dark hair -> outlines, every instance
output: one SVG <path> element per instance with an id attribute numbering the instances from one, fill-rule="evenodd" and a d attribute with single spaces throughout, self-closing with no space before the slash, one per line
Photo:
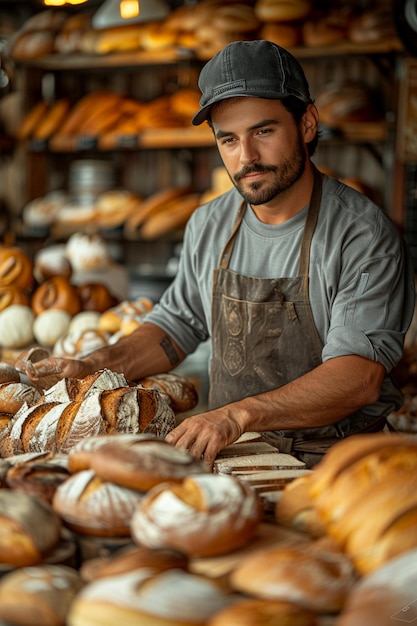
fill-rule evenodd
<path id="1" fill-rule="evenodd" d="M 282 99 L 282 103 L 286 109 L 292 116 L 297 126 L 299 125 L 303 116 L 306 111 L 309 104 L 296 97 L 292 96 L 288 96 Z M 317 147 L 320 135 L 320 131 L 318 130 L 313 140 L 307 144 L 308 153 L 310 157 L 313 155 Z"/>

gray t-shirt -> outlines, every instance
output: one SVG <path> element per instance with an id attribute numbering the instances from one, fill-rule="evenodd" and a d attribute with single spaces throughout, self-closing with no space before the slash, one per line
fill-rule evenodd
<path id="1" fill-rule="evenodd" d="M 404 253 L 403 242 L 396 227 L 383 211 L 366 197 L 336 180 L 325 176 L 319 218 L 311 244 L 309 285 L 311 306 L 316 326 L 323 343 L 322 362 L 335 357 L 356 354 L 383 364 L 388 374 L 401 358 L 404 338 L 414 311 L 414 274 L 409 255 Z M 187 224 L 178 272 L 173 282 L 146 319 L 161 327 L 190 355 L 200 343 L 211 336 L 211 302 L 213 271 L 218 266 L 221 253 L 231 232 L 236 213 L 242 201 L 237 191 L 233 190 L 197 209 Z M 271 225 L 259 221 L 249 206 L 238 232 L 229 268 L 241 274 L 265 278 L 292 277 L 296 275 L 307 207 L 283 224 Z M 401 403 L 401 396 L 387 376 L 383 386 L 380 403 L 366 409 L 369 414 L 384 414 Z"/>

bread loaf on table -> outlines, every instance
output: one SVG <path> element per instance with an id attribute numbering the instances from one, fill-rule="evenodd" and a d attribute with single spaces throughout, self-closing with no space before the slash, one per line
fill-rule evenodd
<path id="1" fill-rule="evenodd" d="M 99 536 L 121 537 L 130 535 L 130 522 L 133 512 L 143 496 L 141 492 L 125 488 L 103 480 L 96 476 L 93 470 L 83 470 L 72 475 L 57 488 L 54 495 L 52 505 L 53 509 L 63 520 L 67 526 L 78 533 Z"/>
<path id="2" fill-rule="evenodd" d="M 188 476 L 209 473 L 207 466 L 201 461 L 196 459 L 187 451 L 174 447 L 162 439 L 140 435 L 129 437 L 120 437 L 116 435 L 106 437 L 106 441 L 95 450 L 90 459 L 90 466 L 100 477 L 125 487 L 146 491 L 163 482 L 179 483 Z"/>
<path id="3" fill-rule="evenodd" d="M 30 495 L 15 490 L 1 489 L 0 494 L 0 563 L 16 567 L 39 564 L 58 544 L 60 540 L 62 523 L 59 517 L 49 505 Z"/>
<path id="4" fill-rule="evenodd" d="M 174 413 L 156 390 L 133 387 L 126 387 L 112 390 L 103 390 L 97 389 L 87 394 L 83 400 L 63 402 L 44 400 L 28 408 L 24 406 L 16 413 L 2 437 L 2 448 L 5 448 L 5 439 L 9 442 L 10 454 L 19 454 L 25 452 L 67 452 L 75 445 L 87 437 L 109 432 L 125 432 L 129 433 L 148 432 L 163 437 L 176 426 Z"/>
<path id="5" fill-rule="evenodd" d="M 251 598 L 244 598 L 215 614 L 208 622 L 206 626 L 319 626 L 318 618 L 315 613 L 287 601 L 269 601 Z"/>
<path id="6" fill-rule="evenodd" d="M 76 595 L 83 588 L 83 582 L 77 570 L 64 565 L 41 564 L 33 567 L 24 567 L 7 574 L 0 580 L 0 619 L 18 626 L 65 626 L 66 618 L 71 604 Z"/>
<path id="7" fill-rule="evenodd" d="M 69 477 L 70 472 L 62 461 L 58 460 L 54 460 L 54 455 L 36 455 L 42 458 L 25 461 L 17 462 L 11 465 L 5 476 L 5 483 L 11 489 L 22 491 L 39 499 L 49 504 L 51 504 L 55 492 L 58 486 Z"/>
<path id="8" fill-rule="evenodd" d="M 225 554 L 245 545 L 254 535 L 263 515 L 263 508 L 255 492 L 231 477 L 211 474 L 201 474 L 185 478 L 181 484 L 163 483 L 151 489 L 145 496 L 133 514 L 131 525 L 132 536 L 138 544 L 153 547 L 169 547 L 177 549 L 189 556 L 202 557 Z"/>
<path id="9" fill-rule="evenodd" d="M 232 572 L 230 578 L 231 585 L 235 590 L 250 596 L 266 600 L 277 600 L 290 602 L 316 613 L 336 613 L 342 608 L 356 580 L 356 575 L 348 557 L 336 548 L 319 542 L 301 542 L 299 546 L 274 546 L 260 549 L 241 559 Z"/>
<path id="10" fill-rule="evenodd" d="M 71 606 L 68 617 L 68 626 L 95 626 L 99 623 L 103 626 L 113 626 L 118 623 L 127 626 L 136 626 L 142 624 L 149 626 L 205 626 L 210 617 L 233 602 L 234 598 L 212 580 L 186 572 L 180 569 L 171 569 L 156 574 L 153 568 L 142 568 L 120 575 L 103 578 L 86 585 L 77 596 Z"/>

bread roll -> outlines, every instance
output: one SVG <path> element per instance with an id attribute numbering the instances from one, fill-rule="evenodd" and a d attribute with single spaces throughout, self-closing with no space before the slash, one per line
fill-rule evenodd
<path id="1" fill-rule="evenodd" d="M 142 324 L 145 314 L 153 309 L 153 303 L 150 299 L 141 297 L 131 301 L 126 300 L 102 313 L 99 322 L 99 328 L 104 331 L 108 332 L 112 334 L 120 330 L 124 320 L 134 320 Z"/>
<path id="2" fill-rule="evenodd" d="M 6 574 L 0 581 L 0 619 L 21 626 L 64 626 L 71 603 L 83 586 L 83 582 L 78 572 L 74 569 L 64 565 L 41 564 L 33 567 L 25 567 Z"/>
<path id="3" fill-rule="evenodd" d="M 39 499 L 51 505 L 54 494 L 58 486 L 68 478 L 70 474 L 68 470 L 60 460 L 56 462 L 52 459 L 39 460 L 35 459 L 13 464 L 7 472 L 5 479 L 7 486 L 11 489 L 22 491 Z"/>
<path id="4" fill-rule="evenodd" d="M 0 563 L 16 567 L 39 564 L 58 544 L 61 536 L 61 523 L 60 519 L 50 506 L 32 496 L 18 491 L 3 489 L 0 493 L 0 522 L 2 530 L 0 534 Z"/>
<path id="5" fill-rule="evenodd" d="M 68 617 L 68 626 L 93 626 L 99 622 L 101 626 L 113 626 L 120 623 L 129 626 L 142 624 L 148 626 L 205 626 L 212 615 L 229 605 L 234 600 L 212 580 L 186 572 L 180 569 L 171 569 L 156 574 L 152 568 L 146 569 L 141 568 L 121 575 L 103 578 L 86 585 L 73 602 Z"/>
<path id="6" fill-rule="evenodd" d="M 99 447 L 91 457 L 91 468 L 102 478 L 129 488 L 146 491 L 158 484 L 165 481 L 180 483 L 187 476 L 208 472 L 207 468 L 202 461 L 197 460 L 184 450 L 176 448 L 161 439 L 139 438 L 121 439 L 116 436 L 110 438 Z"/>
<path id="7" fill-rule="evenodd" d="M 315 543 L 304 543 L 299 546 L 290 547 L 274 546 L 257 550 L 242 559 L 231 573 L 230 579 L 233 588 L 247 595 L 266 600 L 277 600 L 291 602 L 308 610 L 318 613 L 334 613 L 341 610 L 356 579 L 353 568 L 348 558 L 340 551 L 327 549 Z"/>
<path id="8" fill-rule="evenodd" d="M 152 549 L 142 546 L 130 546 L 121 549 L 107 557 L 96 557 L 83 562 L 81 569 L 81 576 L 86 582 L 90 582 L 100 578 L 119 575 L 136 569 L 145 568 L 151 568 L 155 571 L 159 572 L 169 569 L 179 569 L 188 570 L 189 559 L 184 555 L 177 551 L 169 549 Z"/>
<path id="9" fill-rule="evenodd" d="M 53 308 L 65 311 L 71 316 L 75 315 L 81 311 L 82 306 L 79 294 L 75 285 L 71 284 L 69 280 L 62 276 L 55 276 L 47 280 L 37 287 L 32 296 L 31 305 L 36 316 L 44 311 Z"/>
<path id="10" fill-rule="evenodd" d="M 163 394 L 174 411 L 176 413 L 192 410 L 198 404 L 198 394 L 196 389 L 190 380 L 180 375 L 172 373 L 166 373 L 148 377 L 139 381 L 142 386 L 146 388 L 152 388 L 156 389 Z"/>
<path id="11" fill-rule="evenodd" d="M 20 349 L 29 345 L 33 342 L 34 338 L 33 329 L 33 324 L 35 316 L 30 306 L 18 304 L 14 304 L 9 306 L 0 312 L 0 346 L 7 348 Z"/>
<path id="12" fill-rule="evenodd" d="M 108 287 L 105 284 L 97 282 L 80 283 L 77 287 L 81 300 L 83 311 L 96 311 L 101 313 L 117 305 L 119 301 L 110 291 Z"/>
<path id="13" fill-rule="evenodd" d="M 12 285 L 23 290 L 29 289 L 34 285 L 33 268 L 33 263 L 26 253 L 19 248 L 14 246 L 0 246 L 0 287 L 8 286 Z"/>
<path id="14" fill-rule="evenodd" d="M 87 328 L 69 332 L 65 332 L 58 337 L 54 343 L 52 353 L 54 357 L 75 358 L 81 358 L 109 344 L 110 335 L 97 328 Z M 67 327 L 69 327 L 69 321 Z"/>
<path id="15" fill-rule="evenodd" d="M 102 237 L 98 235 L 89 235 L 82 233 L 75 233 L 69 237 L 66 246 L 66 256 L 70 261 L 74 270 L 80 272 L 88 270 L 95 270 L 108 268 L 111 262 L 111 257 L 108 246 Z"/>
<path id="16" fill-rule="evenodd" d="M 67 332 L 71 320 L 71 316 L 67 311 L 53 308 L 42 311 L 35 319 L 33 325 L 33 331 L 35 339 L 38 343 L 44 346 L 51 347 Z"/>
<path id="17" fill-rule="evenodd" d="M 243 599 L 217 613 L 209 620 L 207 626 L 318 626 L 317 616 L 311 611 L 309 611 L 291 602 L 281 601 L 270 601 L 255 599 Z"/>
<path id="18" fill-rule="evenodd" d="M 35 255 L 34 262 L 34 274 L 39 283 L 41 283 L 55 276 L 62 276 L 70 280 L 72 273 L 72 267 L 70 262 L 65 253 L 65 245 L 54 245 L 42 249 Z"/>
<path id="19" fill-rule="evenodd" d="M 132 536 L 137 543 L 151 547 L 169 547 L 177 549 L 189 556 L 204 557 L 225 554 L 243 546 L 253 537 L 263 514 L 263 510 L 260 501 L 253 491 L 230 476 L 224 476 L 209 474 L 201 474 L 185 478 L 181 484 L 162 483 L 148 492 L 133 515 L 131 523 Z"/>
<path id="20" fill-rule="evenodd" d="M 25 32 L 23 29 L 16 34 L 11 43 L 9 55 L 12 59 L 20 61 L 25 61 L 37 59 L 43 57 L 52 53 L 54 49 L 55 31 L 51 29 L 47 30 L 31 31 Z"/>
<path id="21" fill-rule="evenodd" d="M 302 26 L 302 37 L 304 45 L 309 47 L 334 45 L 342 42 L 346 40 L 348 25 L 348 17 L 342 13 L 331 12 L 326 15 L 317 17 L 314 19 L 310 19 L 304 22 Z"/>
<path id="22" fill-rule="evenodd" d="M 141 492 L 125 488 L 103 480 L 96 476 L 93 470 L 84 470 L 74 474 L 56 488 L 52 504 L 54 510 L 63 520 L 68 527 L 82 534 L 101 536 L 121 537 L 130 535 L 130 522 L 133 512 L 143 497 Z"/>
<path id="23" fill-rule="evenodd" d="M 271 41 L 285 48 L 290 48 L 299 45 L 301 41 L 301 29 L 297 23 L 273 22 L 267 22 L 262 27 L 260 33 L 260 38 Z"/>
<path id="24" fill-rule="evenodd" d="M 33 133 L 40 123 L 44 118 L 49 109 L 49 104 L 45 101 L 41 100 L 34 105 L 27 113 L 18 129 L 17 134 L 17 139 L 23 141 L 31 137 Z"/>
<path id="25" fill-rule="evenodd" d="M 359 82 L 348 80 L 336 80 L 330 82 L 323 86 L 317 95 L 315 103 L 319 112 L 320 120 L 322 123 L 331 127 L 336 127 L 341 124 L 352 122 L 367 122 L 381 120 L 381 114 L 378 110 L 374 102 L 369 88 Z"/>

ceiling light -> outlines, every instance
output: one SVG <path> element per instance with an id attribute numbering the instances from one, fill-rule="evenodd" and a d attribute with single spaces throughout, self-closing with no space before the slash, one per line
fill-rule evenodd
<path id="1" fill-rule="evenodd" d="M 105 0 L 102 6 L 97 9 L 92 19 L 92 27 L 97 29 L 130 23 L 156 21 L 165 19 L 169 15 L 170 10 L 163 0 Z"/>

